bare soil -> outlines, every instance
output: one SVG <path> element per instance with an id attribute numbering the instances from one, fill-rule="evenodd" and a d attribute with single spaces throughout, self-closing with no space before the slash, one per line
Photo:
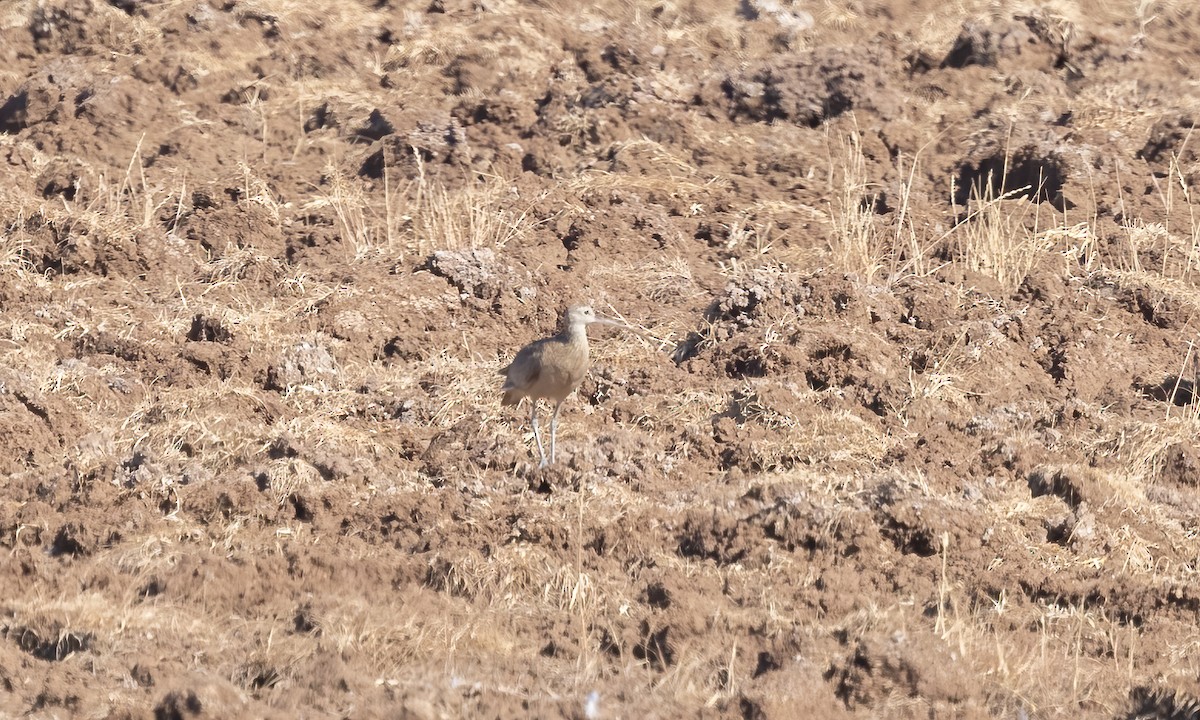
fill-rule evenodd
<path id="1" fill-rule="evenodd" d="M 1196 718 L 1200 688 L 1200 423 L 1191 348 L 1200 324 L 1200 207 L 1191 200 L 1199 174 L 1200 8 L 1183 1 L 785 0 L 624 2 L 192 0 L 12 0 L 0 6 L 0 717 L 47 718 Z M 563 410 L 558 465 L 539 471 L 524 409 L 500 408 L 498 369 L 577 301 L 625 319 L 643 334 L 593 328 L 593 370 Z"/>

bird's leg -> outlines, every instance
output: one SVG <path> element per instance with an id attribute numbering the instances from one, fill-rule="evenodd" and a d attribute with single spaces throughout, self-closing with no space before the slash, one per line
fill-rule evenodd
<path id="1" fill-rule="evenodd" d="M 531 423 L 540 458 L 540 463 L 539 467 L 544 467 L 548 464 L 544 450 L 538 425 L 537 414 L 537 403 L 536 399 L 530 398 L 531 412 Z"/>
<path id="2" fill-rule="evenodd" d="M 551 438 L 550 443 L 551 447 L 550 452 L 550 462 L 552 465 L 555 461 L 556 441 L 556 436 L 557 420 L 562 403 L 560 400 L 556 405 L 552 415 L 550 427 L 551 431 Z"/>

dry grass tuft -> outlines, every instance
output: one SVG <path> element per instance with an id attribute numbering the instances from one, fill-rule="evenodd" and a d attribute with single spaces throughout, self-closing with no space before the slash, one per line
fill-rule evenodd
<path id="1" fill-rule="evenodd" d="M 453 189 L 426 177 L 422 169 L 412 193 L 412 198 L 401 219 L 405 224 L 411 249 L 419 256 L 426 256 L 437 250 L 489 248 L 500 252 L 509 244 L 524 239 L 533 228 L 548 221 L 551 217 L 539 217 L 536 211 L 547 197 L 548 191 L 533 197 L 522 197 L 515 185 L 497 176 L 490 176 L 478 181 L 468 182 Z"/>
<path id="2" fill-rule="evenodd" d="M 830 185 L 841 190 L 829 215 L 831 224 L 831 248 L 835 264 L 842 270 L 855 276 L 864 286 L 880 283 L 890 286 L 910 278 L 927 276 L 937 269 L 931 253 L 942 239 L 925 239 L 914 224 L 910 207 L 921 151 L 908 161 L 907 176 L 903 175 L 905 158 L 898 158 L 897 163 L 904 179 L 899 188 L 900 193 L 898 207 L 889 221 L 875 211 L 883 189 L 868 180 L 874 170 L 869 171 L 860 133 L 857 128 L 841 141 L 837 155 L 831 158 Z"/>

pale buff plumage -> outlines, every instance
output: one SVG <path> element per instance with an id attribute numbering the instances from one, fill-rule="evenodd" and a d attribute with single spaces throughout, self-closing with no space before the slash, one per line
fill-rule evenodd
<path id="1" fill-rule="evenodd" d="M 586 329 L 588 325 L 597 323 L 625 327 L 622 323 L 598 316 L 590 306 L 571 306 L 564 314 L 560 331 L 556 335 L 530 343 L 520 350 L 509 365 L 499 371 L 507 377 L 503 385 L 502 405 L 516 405 L 524 398 L 529 398 L 531 407 L 530 419 L 543 468 L 555 461 L 557 418 L 563 402 L 581 383 L 588 369 L 589 351 Z M 537 419 L 537 402 L 540 398 L 552 401 L 555 405 L 551 420 L 550 454 L 548 459 L 544 451 Z"/>

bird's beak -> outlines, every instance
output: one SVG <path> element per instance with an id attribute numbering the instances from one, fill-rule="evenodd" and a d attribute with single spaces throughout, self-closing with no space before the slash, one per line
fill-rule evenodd
<path id="1" fill-rule="evenodd" d="M 623 330 L 632 332 L 640 336 L 654 338 L 647 330 L 629 325 L 625 323 L 612 319 L 597 316 L 593 323 L 612 326 Z"/>
<path id="2" fill-rule="evenodd" d="M 601 316 L 595 316 L 594 320 L 592 320 L 590 324 L 599 324 L 617 327 L 628 330 L 632 330 L 635 329 L 622 322 Z"/>
<path id="3" fill-rule="evenodd" d="M 619 328 L 623 330 L 630 331 L 640 336 L 654 338 L 650 332 L 640 327 L 635 327 L 620 321 L 598 315 L 597 314 L 590 324 L 600 324 L 607 325 Z"/>

